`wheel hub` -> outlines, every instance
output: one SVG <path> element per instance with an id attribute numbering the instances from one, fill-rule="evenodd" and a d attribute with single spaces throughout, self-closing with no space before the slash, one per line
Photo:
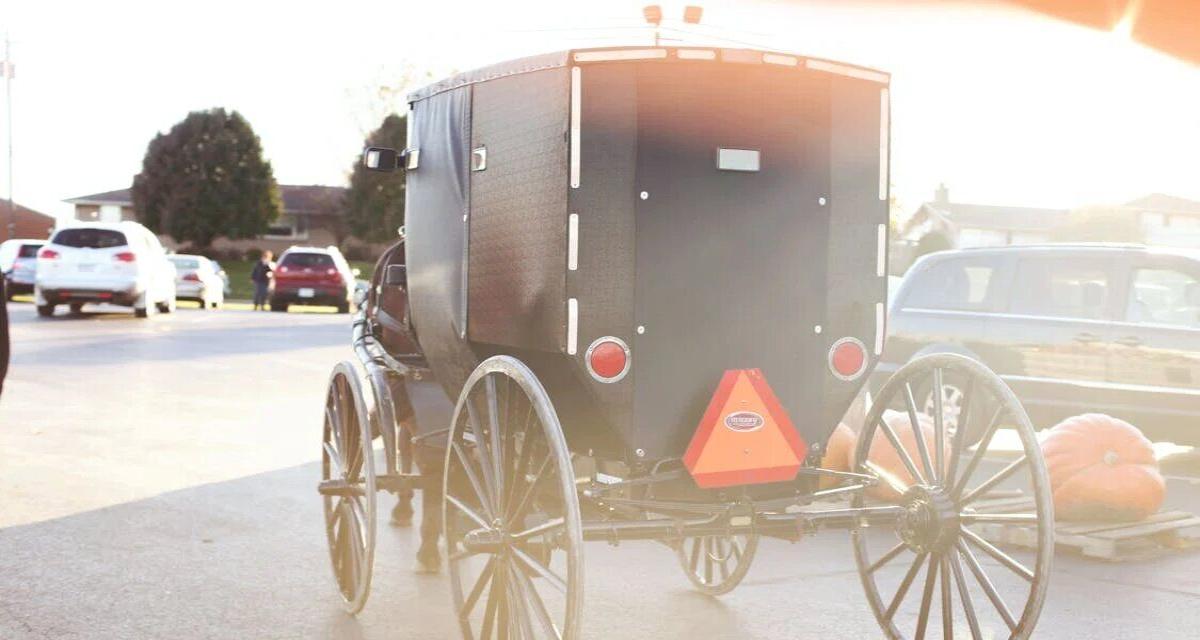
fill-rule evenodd
<path id="1" fill-rule="evenodd" d="M 960 528 L 959 513 L 955 502 L 941 489 L 935 487 L 913 486 L 905 495 L 902 500 L 905 510 L 898 521 L 898 531 L 900 538 L 913 550 L 920 553 L 944 550 L 957 542 Z"/>

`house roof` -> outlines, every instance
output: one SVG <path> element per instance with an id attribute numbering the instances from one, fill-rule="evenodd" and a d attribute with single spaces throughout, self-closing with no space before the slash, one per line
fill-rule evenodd
<path id="1" fill-rule="evenodd" d="M 342 211 L 341 199 L 346 191 L 344 187 L 317 185 L 279 185 L 284 211 L 288 213 L 331 213 L 338 216 Z M 67 203 L 81 205 L 115 205 L 132 206 L 131 190 L 127 188 L 66 199 Z"/>
<path id="2" fill-rule="evenodd" d="M 1165 213 L 1170 213 L 1200 215 L 1200 202 L 1159 193 L 1154 193 L 1136 199 L 1126 203 L 1123 207 L 1147 211 Z"/>
<path id="3" fill-rule="evenodd" d="M 16 215 L 34 215 L 44 217 L 53 221 L 56 218 L 52 215 L 31 209 L 16 202 L 15 211 Z M 0 224 L 6 224 L 9 211 L 10 202 L 8 199 L 0 198 Z"/>

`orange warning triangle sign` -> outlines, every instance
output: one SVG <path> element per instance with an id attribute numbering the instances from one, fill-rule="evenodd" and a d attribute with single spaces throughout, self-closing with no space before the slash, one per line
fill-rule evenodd
<path id="1" fill-rule="evenodd" d="M 684 464 L 700 487 L 709 488 L 786 481 L 794 478 L 807 454 L 807 447 L 760 371 L 756 369 L 726 371 L 712 398 L 684 456 Z"/>

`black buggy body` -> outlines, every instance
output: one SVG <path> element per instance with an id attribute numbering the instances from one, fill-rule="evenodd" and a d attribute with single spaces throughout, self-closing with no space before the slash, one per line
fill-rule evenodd
<path id="1" fill-rule="evenodd" d="M 527 363 L 548 388 L 573 450 L 591 449 L 617 458 L 654 460 L 682 455 L 724 370 L 761 369 L 806 443 L 821 445 L 846 410 L 883 345 L 888 182 L 888 76 L 878 72 L 807 58 L 742 50 L 656 49 L 574 50 L 511 62 L 450 78 L 411 95 L 406 214 L 408 277 L 412 318 L 429 365 L 452 399 L 480 360 L 508 353 Z M 616 382 L 602 382 L 588 372 L 588 346 L 608 336 L 628 346 L 629 372 Z M 865 345 L 870 361 L 852 376 L 839 376 L 829 365 L 830 349 L 845 337 Z"/>
<path id="2" fill-rule="evenodd" d="M 950 353 L 912 359 L 883 384 L 839 459 L 825 445 L 874 366 L 884 344 L 889 181 L 889 75 L 864 68 L 784 53 L 698 47 L 578 49 L 528 58 L 458 75 L 411 94 L 407 149 L 367 148 L 363 164 L 378 171 L 405 170 L 406 237 L 380 260 L 367 304 L 354 322 L 355 361 L 335 366 L 325 401 L 320 492 L 335 577 L 348 611 L 360 611 L 370 593 L 378 490 L 395 493 L 404 507 L 413 490 L 423 489 L 422 565 L 437 564 L 439 528 L 444 535 L 456 619 L 465 638 L 578 638 L 582 627 L 585 541 L 655 540 L 670 546 L 689 581 L 703 593 L 719 596 L 743 581 L 763 536 L 795 541 L 820 527 L 849 529 L 866 598 L 886 638 L 925 638 L 940 625 L 941 636 L 1030 638 L 1044 601 L 1053 548 L 1053 509 L 1046 470 L 1033 428 L 1011 389 L 978 362 Z M 986 527 L 1018 526 L 1033 550 L 1016 558 L 985 539 Z M 999 428 L 1015 430 L 1021 451 L 988 455 Z"/>

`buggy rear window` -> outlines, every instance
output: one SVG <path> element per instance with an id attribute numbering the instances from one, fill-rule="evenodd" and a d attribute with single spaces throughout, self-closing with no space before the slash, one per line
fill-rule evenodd
<path id="1" fill-rule="evenodd" d="M 54 244 L 70 247 L 100 249 L 124 246 L 128 244 L 124 233 L 109 229 L 87 228 L 71 228 L 58 231 L 52 240 Z"/>
<path id="2" fill-rule="evenodd" d="M 300 268 L 327 268 L 335 266 L 333 258 L 327 254 L 317 253 L 289 253 L 283 257 L 280 266 Z"/>
<path id="3" fill-rule="evenodd" d="M 31 244 L 25 244 L 20 247 L 18 251 L 17 258 L 32 258 L 36 257 L 41 245 Z"/>

